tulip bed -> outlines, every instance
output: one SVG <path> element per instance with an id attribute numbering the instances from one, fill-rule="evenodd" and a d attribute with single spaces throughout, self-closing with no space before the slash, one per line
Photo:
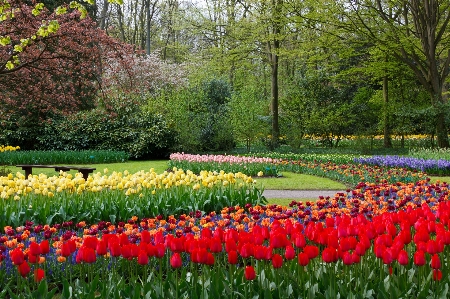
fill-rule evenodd
<path id="1" fill-rule="evenodd" d="M 330 197 L 321 197 L 315 202 L 292 202 L 289 207 L 270 205 L 264 206 L 252 204 L 233 205 L 207 213 L 196 211 L 178 216 L 161 216 L 149 218 L 131 217 L 126 221 L 116 223 L 101 221 L 93 223 L 67 221 L 51 225 L 28 222 L 16 227 L 6 226 L 0 240 L 0 297 L 15 298 L 52 298 L 56 294 L 61 298 L 313 298 L 447 298 L 450 279 L 450 208 L 448 184 L 439 182 L 432 184 L 427 179 L 411 183 L 375 183 L 361 182 L 354 188 Z"/>
<path id="2" fill-rule="evenodd" d="M 262 204 L 266 202 L 261 190 L 257 188 L 254 180 L 250 177 L 241 173 L 209 172 L 203 171 L 198 174 L 176 168 L 158 175 L 151 168 L 149 172 L 142 171 L 132 174 L 126 172 L 114 172 L 110 174 L 97 172 L 86 180 L 79 173 L 74 177 L 70 174 L 62 173 L 58 176 L 34 175 L 26 178 L 19 171 L 14 177 L 11 173 L 6 177 L 0 177 L 0 228 L 8 225 L 17 227 L 28 221 L 47 224 L 61 223 L 67 221 L 94 223 L 100 221 L 109 221 L 113 223 L 126 220 L 133 216 L 141 218 L 151 215 L 178 215 L 198 210 L 204 212 L 218 211 L 226 206 L 252 204 Z"/>
<path id="3" fill-rule="evenodd" d="M 445 159 L 428 159 L 408 157 L 396 156 L 375 156 L 371 157 L 367 157 L 355 158 L 355 162 L 362 164 L 367 164 L 372 165 L 392 167 L 402 167 L 408 169 L 415 169 L 432 174 L 439 175 L 446 175 L 450 174 L 450 161 Z"/>
<path id="4" fill-rule="evenodd" d="M 240 172 L 255 176 L 277 176 L 283 171 L 306 174 L 324 177 L 339 181 L 353 187 L 357 185 L 361 182 L 379 183 L 384 182 L 392 183 L 401 182 L 405 183 L 418 181 L 426 177 L 426 173 L 413 169 L 377 166 L 379 165 L 357 164 L 354 163 L 355 156 L 351 155 L 317 155 L 304 159 L 308 155 L 286 155 L 278 154 L 271 158 L 249 157 L 243 157 L 216 155 L 199 155 L 181 154 L 177 153 L 170 156 L 169 164 L 173 167 L 188 168 L 195 172 L 203 169 L 211 171 L 216 171 L 222 168 L 236 172 Z"/>

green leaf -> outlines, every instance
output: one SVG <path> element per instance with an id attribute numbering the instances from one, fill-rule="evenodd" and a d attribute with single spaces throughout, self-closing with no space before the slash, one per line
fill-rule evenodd
<path id="1" fill-rule="evenodd" d="M 9 45 L 11 42 L 11 38 L 8 36 L 4 37 L 0 37 L 0 45 L 3 46 Z"/>
<path id="2" fill-rule="evenodd" d="M 63 278 L 63 286 L 62 295 L 62 299 L 68 299 L 72 298 L 72 288 L 69 284 L 67 280 L 68 279 Z"/>
<path id="3" fill-rule="evenodd" d="M 438 296 L 440 296 L 437 298 L 441 299 L 445 299 L 449 297 L 447 297 L 449 287 L 447 282 L 444 287 L 444 290 L 441 291 Z"/>

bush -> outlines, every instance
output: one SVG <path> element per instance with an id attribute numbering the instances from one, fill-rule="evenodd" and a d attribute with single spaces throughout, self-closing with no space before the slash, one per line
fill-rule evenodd
<path id="1" fill-rule="evenodd" d="M 162 116 L 148 112 L 140 111 L 135 111 L 130 114 L 110 114 L 99 109 L 78 113 L 66 118 L 56 118 L 51 123 L 44 126 L 40 136 L 37 137 L 40 149 L 47 150 L 84 150 L 89 149 L 102 150 L 123 151 L 129 154 L 131 158 L 137 159 L 160 158 L 168 157 L 170 149 L 173 147 L 176 141 L 176 134 L 169 126 Z"/>

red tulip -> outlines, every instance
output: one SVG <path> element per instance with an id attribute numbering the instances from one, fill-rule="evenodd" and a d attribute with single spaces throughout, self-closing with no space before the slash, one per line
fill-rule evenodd
<path id="1" fill-rule="evenodd" d="M 266 259 L 266 247 L 261 245 L 254 245 L 254 255 L 255 259 L 259 260 L 263 260 Z"/>
<path id="2" fill-rule="evenodd" d="M 28 262 L 34 264 L 34 263 L 38 263 L 39 261 L 39 257 L 40 256 L 31 254 L 30 250 L 27 255 L 28 257 Z"/>
<path id="3" fill-rule="evenodd" d="M 399 263 L 399 264 L 404 266 L 408 265 L 409 261 L 407 252 L 405 250 L 401 250 L 398 255 L 397 259 Z"/>
<path id="4" fill-rule="evenodd" d="M 128 237 L 129 236 L 124 233 L 123 233 L 119 235 L 119 244 L 122 246 L 126 245 L 130 243 Z M 156 236 L 158 233 L 155 235 Z"/>
<path id="5" fill-rule="evenodd" d="M 163 233 L 160 231 L 158 231 L 154 236 L 154 241 L 155 245 L 158 244 L 163 244 L 165 240 Z"/>
<path id="6" fill-rule="evenodd" d="M 69 248 L 71 253 L 74 253 L 76 251 L 77 247 L 76 241 L 72 239 L 68 241 Z"/>
<path id="7" fill-rule="evenodd" d="M 285 256 L 286 260 L 290 260 L 294 259 L 296 254 L 295 255 L 295 251 L 294 249 L 291 245 L 287 245 L 289 246 L 286 246 L 285 251 Z"/>
<path id="8" fill-rule="evenodd" d="M 245 243 L 241 248 L 239 252 L 242 257 L 244 258 L 248 258 L 252 256 L 253 256 L 254 252 L 254 248 L 253 250 L 254 245 L 250 243 Z"/>
<path id="9" fill-rule="evenodd" d="M 88 247 L 94 250 L 96 249 L 98 240 L 97 237 L 90 236 L 92 237 L 86 237 L 83 241 L 83 245 L 86 247 Z"/>
<path id="10" fill-rule="evenodd" d="M 264 236 L 261 233 L 257 234 L 254 233 L 253 238 L 254 238 L 254 242 L 252 242 L 256 245 L 261 245 L 263 244 L 265 239 L 264 240 Z"/>
<path id="11" fill-rule="evenodd" d="M 419 229 L 415 234 L 413 238 L 415 244 L 416 243 L 423 242 L 427 242 L 430 238 L 429 233 L 424 229 Z"/>
<path id="12" fill-rule="evenodd" d="M 10 250 L 10 255 L 12 262 L 16 265 L 21 265 L 25 260 L 25 256 L 23 252 L 20 248 L 17 247 L 11 251 Z"/>
<path id="13" fill-rule="evenodd" d="M 299 265 L 305 267 L 303 266 L 307 266 L 309 262 L 309 258 L 307 254 L 303 252 L 301 252 L 300 254 L 299 252 L 298 259 L 298 263 Z"/>
<path id="14" fill-rule="evenodd" d="M 306 246 L 306 242 L 305 238 L 303 234 L 297 233 L 294 238 L 294 245 L 298 248 L 304 248 Z"/>
<path id="15" fill-rule="evenodd" d="M 82 255 L 83 261 L 86 263 L 94 263 L 96 260 L 96 254 L 95 250 L 90 247 L 84 247 L 84 249 Z M 81 248 L 80 249 L 81 251 Z"/>
<path id="16" fill-rule="evenodd" d="M 131 260 L 133 258 L 132 253 L 132 249 L 130 245 L 132 244 L 126 244 L 121 246 L 121 256 L 125 259 Z"/>
<path id="17" fill-rule="evenodd" d="M 333 217 L 327 217 L 325 220 L 325 221 L 327 228 L 330 227 L 334 227 L 335 221 Z"/>
<path id="18" fill-rule="evenodd" d="M 148 264 L 149 259 L 146 251 L 142 250 L 140 250 L 138 254 L 137 261 L 139 265 L 143 265 L 143 266 Z"/>
<path id="19" fill-rule="evenodd" d="M 270 245 L 274 248 L 280 248 L 285 247 L 288 243 L 287 236 L 285 233 L 281 233 L 281 229 L 280 229 L 276 232 L 271 234 L 270 239 Z"/>
<path id="20" fill-rule="evenodd" d="M 222 228 L 220 227 L 216 227 L 214 231 L 213 236 L 219 238 L 223 243 L 224 237 L 224 232 Z"/>
<path id="21" fill-rule="evenodd" d="M 22 277 L 26 277 L 31 270 L 29 264 L 26 262 L 21 263 L 18 267 L 18 270 L 19 272 Z"/>
<path id="22" fill-rule="evenodd" d="M 418 266 L 422 266 L 426 264 L 425 252 L 424 254 L 424 252 L 419 250 L 420 251 L 416 251 L 414 255 L 414 264 Z"/>
<path id="23" fill-rule="evenodd" d="M 356 252 L 353 252 L 352 254 L 353 264 L 361 263 L 360 262 L 361 258 L 360 257 Z"/>
<path id="24" fill-rule="evenodd" d="M 237 251 L 237 246 L 235 241 L 233 240 L 235 239 L 227 239 L 225 243 L 225 248 L 227 252 L 233 251 Z"/>
<path id="25" fill-rule="evenodd" d="M 103 240 L 101 240 L 97 242 L 96 250 L 97 254 L 102 256 L 107 254 L 107 243 Z"/>
<path id="26" fill-rule="evenodd" d="M 170 250 L 173 252 L 180 252 L 184 251 L 184 238 L 172 238 L 172 239 L 169 244 Z"/>
<path id="27" fill-rule="evenodd" d="M 439 252 L 438 245 L 436 241 L 431 239 L 426 242 L 426 250 L 428 254 L 433 255 Z"/>
<path id="28" fill-rule="evenodd" d="M 39 244 L 38 244 L 35 242 L 31 242 L 29 246 L 29 250 L 30 254 L 37 256 L 39 256 L 41 252 L 40 253 L 40 248 Z"/>
<path id="29" fill-rule="evenodd" d="M 374 252 L 376 257 L 379 258 L 383 258 L 384 253 L 386 250 L 386 246 L 382 244 L 378 245 L 374 245 Z"/>
<path id="30" fill-rule="evenodd" d="M 409 229 L 409 228 L 405 230 L 404 231 L 403 229 L 399 235 L 404 244 L 406 245 L 410 243 L 412 239 L 411 233 Z"/>
<path id="31" fill-rule="evenodd" d="M 71 247 L 69 243 L 70 242 L 66 242 L 62 244 L 61 249 L 61 254 L 63 257 L 67 257 L 71 255 L 72 251 L 71 253 Z"/>
<path id="32" fill-rule="evenodd" d="M 383 263 L 388 265 L 392 263 L 395 259 L 392 248 L 389 247 L 384 250 L 382 254 Z"/>
<path id="33" fill-rule="evenodd" d="M 141 237 L 141 243 L 144 243 L 149 244 L 151 241 L 151 236 L 149 232 L 150 231 L 145 230 L 144 229 L 141 233 L 140 239 Z"/>
<path id="34" fill-rule="evenodd" d="M 220 239 L 216 237 L 214 237 L 210 239 L 210 242 L 209 247 L 211 252 L 214 253 L 218 253 L 222 252 L 222 244 Z"/>
<path id="35" fill-rule="evenodd" d="M 208 239 L 212 238 L 212 231 L 208 228 L 203 228 L 201 232 L 201 238 L 204 239 Z"/>
<path id="36" fill-rule="evenodd" d="M 437 269 L 433 269 L 433 280 L 438 281 L 440 281 L 442 278 L 442 274 L 441 270 Z"/>
<path id="37" fill-rule="evenodd" d="M 440 269 L 441 265 L 441 264 L 438 254 L 434 254 L 431 259 L 431 268 L 436 269 Z"/>
<path id="38" fill-rule="evenodd" d="M 324 249 L 322 253 L 322 258 L 324 262 L 329 263 L 335 262 L 337 259 L 337 252 L 335 248 L 331 247 L 328 247 Z"/>
<path id="39" fill-rule="evenodd" d="M 140 250 L 139 246 L 138 246 L 135 244 L 129 244 L 131 252 L 132 259 L 133 258 L 137 258 Z"/>
<path id="40" fill-rule="evenodd" d="M 310 260 L 313 259 L 319 255 L 319 248 L 317 246 L 311 245 L 306 245 L 303 250 L 308 256 L 308 257 Z"/>
<path id="41" fill-rule="evenodd" d="M 327 246 L 329 247 L 338 248 L 339 246 L 339 240 L 337 236 L 338 235 L 331 234 L 329 236 L 328 234 Z"/>
<path id="42" fill-rule="evenodd" d="M 35 269 L 34 272 L 34 278 L 35 282 L 39 282 L 45 277 L 45 273 L 43 269 Z"/>
<path id="43" fill-rule="evenodd" d="M 86 247 L 80 247 L 77 253 L 75 259 L 76 257 L 76 263 L 80 263 L 83 262 L 83 256 L 84 248 Z"/>
<path id="44" fill-rule="evenodd" d="M 232 264 L 234 265 L 238 263 L 238 256 L 236 251 L 229 251 L 228 254 L 228 263 Z"/>
<path id="45" fill-rule="evenodd" d="M 49 241 L 47 240 L 42 241 L 39 245 L 40 247 L 40 251 L 42 255 L 44 255 L 48 253 L 49 253 L 50 249 L 49 245 Z"/>
<path id="46" fill-rule="evenodd" d="M 353 259 L 352 255 L 349 251 L 345 251 L 342 258 L 344 265 L 352 265 L 353 263 Z"/>
<path id="47" fill-rule="evenodd" d="M 180 254 L 178 252 L 174 252 L 170 259 L 170 263 L 172 268 L 178 268 L 182 267 L 182 260 Z"/>
<path id="48" fill-rule="evenodd" d="M 254 270 L 253 266 L 246 266 L 245 269 L 244 275 L 247 281 L 248 280 L 254 280 L 256 277 L 255 268 Z"/>
<path id="49" fill-rule="evenodd" d="M 274 254 L 272 257 L 272 265 L 275 269 L 277 268 L 281 268 L 283 264 L 283 260 L 282 256 L 278 254 Z"/>
<path id="50" fill-rule="evenodd" d="M 160 243 L 159 243 L 155 245 L 155 255 L 157 258 L 161 258 L 164 257 L 165 252 L 165 248 L 164 244 Z"/>
<path id="51" fill-rule="evenodd" d="M 268 247 L 264 247 L 265 249 L 265 255 L 264 259 L 268 261 L 272 259 L 273 252 L 273 248 L 270 246 Z"/>
<path id="52" fill-rule="evenodd" d="M 346 232 L 348 232 L 347 225 L 343 224 L 340 224 L 337 228 L 338 236 L 339 238 L 346 237 L 347 237 L 348 233 Z"/>
<path id="53" fill-rule="evenodd" d="M 117 242 L 109 242 L 108 245 L 110 252 L 111 256 L 116 257 L 120 256 L 121 254 L 121 247 L 119 241 L 115 241 Z"/>
<path id="54" fill-rule="evenodd" d="M 366 248 L 365 247 L 362 243 L 358 242 L 356 246 L 355 251 L 359 256 L 364 256 L 366 252 Z"/>
<path id="55" fill-rule="evenodd" d="M 230 240 L 234 241 L 235 245 L 239 239 L 239 235 L 237 231 L 234 229 L 228 229 L 225 234 L 224 236 L 225 240 L 225 242 L 228 242 Z"/>
<path id="56" fill-rule="evenodd" d="M 211 266 L 213 266 L 215 262 L 215 260 L 214 256 L 210 251 L 209 253 L 208 251 L 206 260 L 205 264 Z"/>

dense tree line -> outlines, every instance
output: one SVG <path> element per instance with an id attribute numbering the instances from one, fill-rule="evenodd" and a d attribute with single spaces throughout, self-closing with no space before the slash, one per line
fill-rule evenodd
<path id="1" fill-rule="evenodd" d="M 74 39 L 91 46 L 83 50 L 92 53 L 92 67 L 81 77 L 91 84 L 91 97 L 77 84 L 78 95 L 67 106 L 62 100 L 71 88 L 62 86 L 57 97 L 35 83 L 31 92 L 24 89 L 14 90 L 4 82 L 21 81 L 20 63 L 25 63 L 26 56 L 10 51 L 12 44 L 4 40 L 0 60 L 0 85 L 4 84 L 1 101 L 45 97 L 52 107 L 76 108 L 62 113 L 72 113 L 85 109 L 102 109 L 114 114 L 112 107 L 122 107 L 128 112 L 140 110 L 162 115 L 177 135 L 173 148 L 190 151 L 226 150 L 238 143 L 249 147 L 256 142 L 263 142 L 271 149 L 285 142 L 294 147 L 302 146 L 306 137 L 315 136 L 326 146 L 338 146 L 341 139 L 347 136 L 367 136 L 384 135 L 384 147 L 392 147 L 391 136 L 422 133 L 436 138 L 439 147 L 448 147 L 449 110 L 447 93 L 450 56 L 450 44 L 448 24 L 450 20 L 450 2 L 432 0 L 386 1 L 382 0 L 346 1 L 249 0 L 206 0 L 192 1 L 126 0 L 122 4 L 99 1 L 89 8 L 87 19 L 93 18 L 102 41 L 112 37 L 121 45 L 120 55 L 112 56 L 100 42 L 87 42 L 81 33 L 74 33 Z M 9 28 L 22 17 L 16 16 L 0 23 L 2 37 L 11 36 L 16 44 L 20 42 Z M 7 128 L 11 135 L 24 125 L 10 119 Z M 55 18 L 50 13 L 34 17 L 40 21 Z M 40 24 L 23 34 L 30 36 L 38 31 Z M 73 86 L 76 76 L 71 76 L 64 84 Z M 11 110 L 2 109 L 1 115 L 11 117 Z M 52 87 L 59 80 L 50 78 L 51 83 L 41 84 Z M 56 38 L 61 33 L 52 32 L 45 38 Z M 67 70 L 69 63 L 61 63 L 61 68 Z M 52 1 L 45 4 L 57 10 Z M 87 21 L 78 20 L 74 28 Z M 43 119 L 51 119 L 52 115 L 45 115 Z"/>

